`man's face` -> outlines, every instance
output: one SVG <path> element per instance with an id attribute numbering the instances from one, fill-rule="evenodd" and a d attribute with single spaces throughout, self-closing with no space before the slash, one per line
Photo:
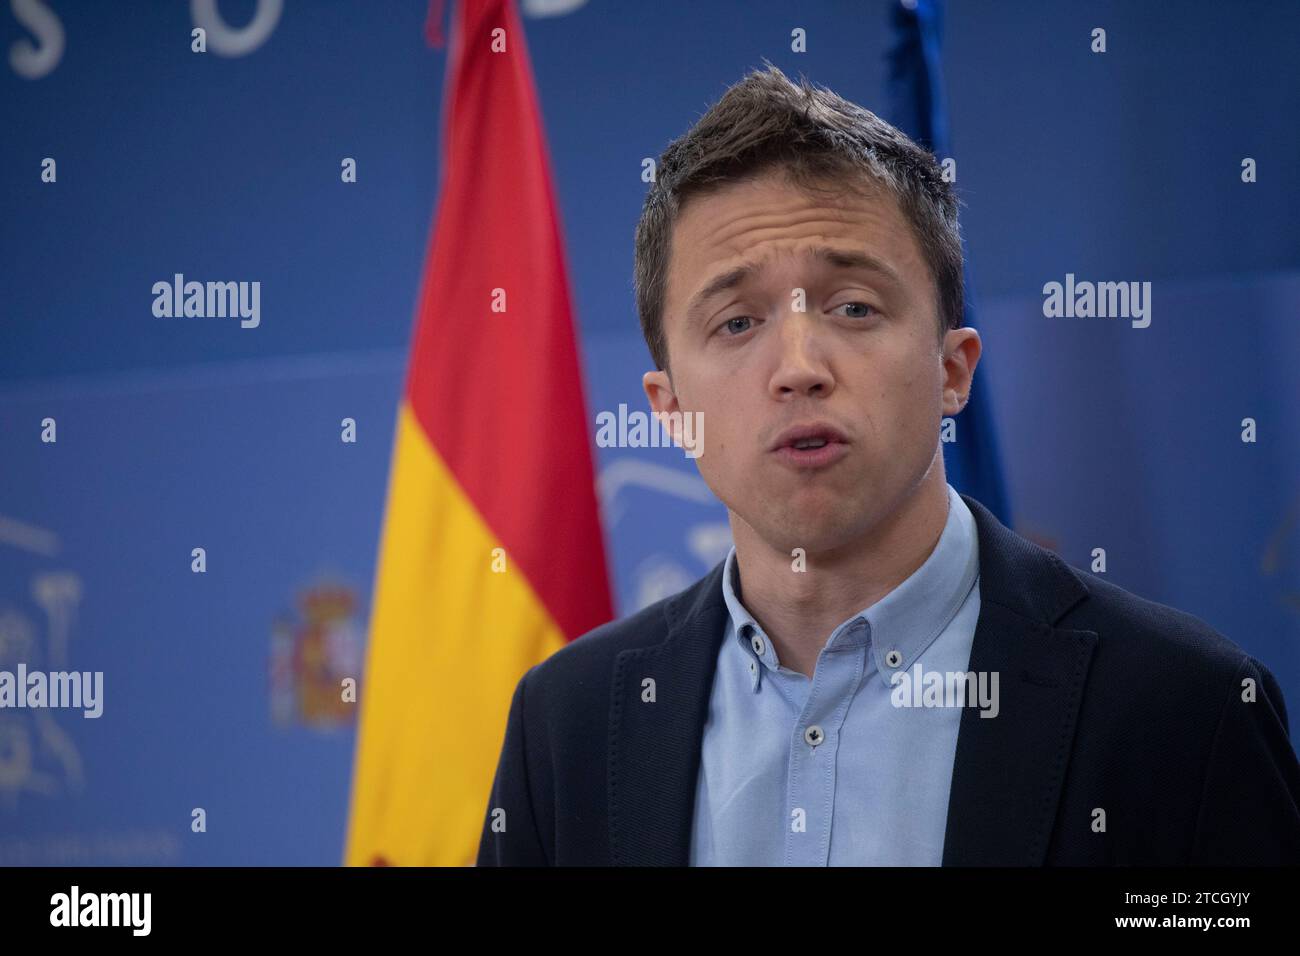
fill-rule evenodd
<path id="1" fill-rule="evenodd" d="M 978 336 L 970 329 L 947 333 L 976 343 L 960 348 L 957 373 L 946 372 L 938 336 L 937 296 L 931 275 L 910 227 L 890 196 L 880 191 L 868 198 L 848 192 L 818 199 L 771 173 L 687 202 L 675 226 L 663 317 L 673 379 L 658 371 L 645 374 L 644 387 L 655 411 L 703 413 L 704 442 L 697 464 L 709 488 L 768 544 L 782 550 L 829 551 L 867 533 L 914 493 L 938 457 L 940 417 L 959 411 L 969 387 L 969 374 L 978 358 Z M 788 429 L 799 426 L 831 429 L 839 437 L 819 449 L 782 446 Z M 746 264 L 753 271 L 703 296 L 716 279 Z"/>

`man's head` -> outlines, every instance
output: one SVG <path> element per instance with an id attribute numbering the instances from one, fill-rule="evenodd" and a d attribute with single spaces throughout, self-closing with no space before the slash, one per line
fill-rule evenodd
<path id="1" fill-rule="evenodd" d="M 773 546 L 824 550 L 860 535 L 901 505 L 936 465 L 943 473 L 938 438 L 941 417 L 961 410 L 979 352 L 978 335 L 961 326 L 962 262 L 956 198 L 932 155 L 869 112 L 803 80 L 796 86 L 771 66 L 740 81 L 662 156 L 636 234 L 636 292 L 643 330 L 657 370 L 646 374 L 643 385 L 655 411 L 702 413 L 709 437 L 697 464 L 714 493 Z M 792 426 L 826 425 L 843 439 L 819 461 L 814 453 L 775 450 Z"/>

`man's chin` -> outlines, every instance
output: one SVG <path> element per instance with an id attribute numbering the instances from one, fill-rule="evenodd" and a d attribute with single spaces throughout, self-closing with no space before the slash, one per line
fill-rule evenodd
<path id="1" fill-rule="evenodd" d="M 774 506 L 771 510 L 776 523 L 785 522 L 814 534 L 814 529 L 823 529 L 828 534 L 834 534 L 849 525 L 859 524 L 868 518 L 868 512 L 872 511 L 869 499 L 864 499 L 863 486 L 841 487 L 805 485 L 801 487 L 776 490 L 770 500 Z"/>
<path id="2" fill-rule="evenodd" d="M 779 515 L 774 515 L 763 538 L 783 553 L 789 554 L 799 548 L 804 555 L 828 554 L 853 545 L 858 539 L 867 520 L 860 514 L 820 511 L 803 511 L 793 507 L 785 510 Z"/>

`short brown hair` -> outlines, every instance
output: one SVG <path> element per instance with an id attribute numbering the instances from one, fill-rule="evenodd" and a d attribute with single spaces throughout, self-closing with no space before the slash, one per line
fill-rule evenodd
<path id="1" fill-rule="evenodd" d="M 634 288 L 643 334 L 657 369 L 668 369 L 668 350 L 663 324 L 672 228 L 687 200 L 779 168 L 790 182 L 810 192 L 850 189 L 861 192 L 878 185 L 894 196 L 915 233 L 937 288 L 940 342 L 946 330 L 960 327 L 963 313 L 963 257 L 958 218 L 958 198 L 933 155 L 873 113 L 800 76 L 798 86 L 765 59 L 766 70 L 753 70 L 731 88 L 684 134 L 669 144 L 657 163 L 655 181 L 648 192 L 635 235 Z"/>

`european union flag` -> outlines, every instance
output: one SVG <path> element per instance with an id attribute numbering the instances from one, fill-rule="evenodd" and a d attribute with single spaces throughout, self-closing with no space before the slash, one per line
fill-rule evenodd
<path id="1" fill-rule="evenodd" d="M 948 126 L 943 94 L 941 62 L 942 0 L 899 0 L 892 9 L 893 43 L 887 56 L 888 72 L 889 121 L 941 159 L 949 155 Z M 991 510 L 1005 525 L 1011 525 L 1000 455 L 987 390 L 978 386 L 979 370 L 968 403 L 959 417 L 960 440 L 943 444 L 947 480 L 958 490 L 973 496 Z M 963 325 L 975 327 L 970 259 L 965 255 L 965 303 Z"/>

